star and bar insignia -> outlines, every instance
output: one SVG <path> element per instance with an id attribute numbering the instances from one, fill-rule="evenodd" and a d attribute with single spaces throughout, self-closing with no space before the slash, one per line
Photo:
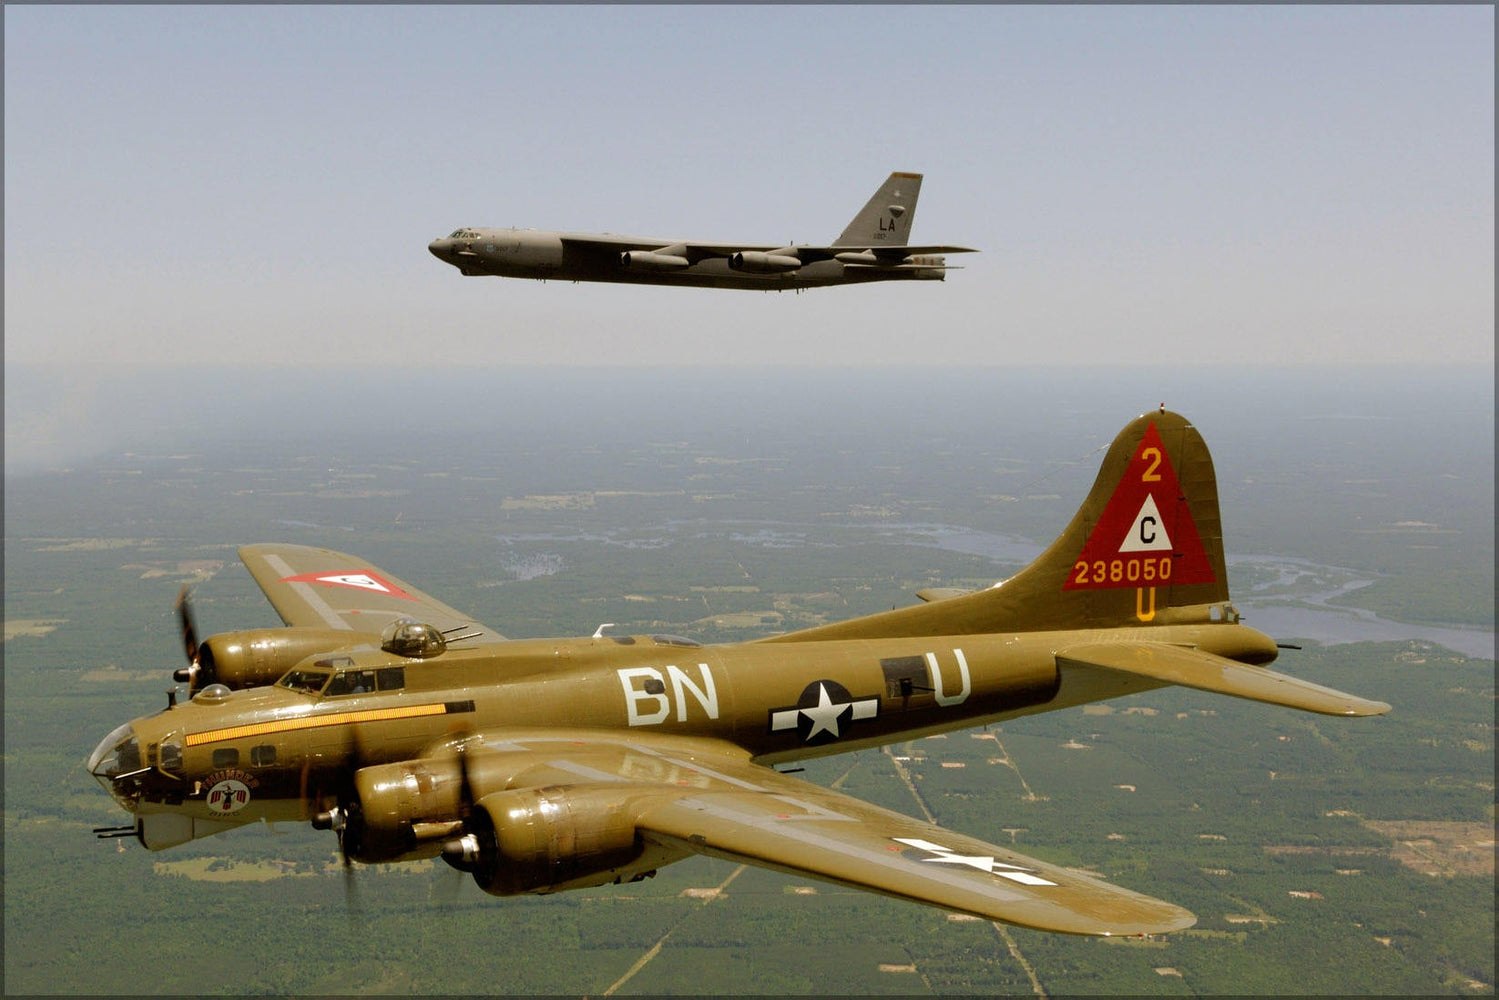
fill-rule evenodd
<path id="1" fill-rule="evenodd" d="M 833 680 L 820 680 L 807 685 L 795 706 L 772 710 L 769 714 L 769 726 L 771 733 L 796 729 L 807 744 L 826 743 L 843 737 L 846 726 L 853 722 L 873 719 L 878 716 L 879 697 L 854 698 L 845 687 Z"/>

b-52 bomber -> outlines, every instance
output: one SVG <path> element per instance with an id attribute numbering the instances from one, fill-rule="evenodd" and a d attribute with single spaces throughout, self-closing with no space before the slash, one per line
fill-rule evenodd
<path id="1" fill-rule="evenodd" d="M 722 243 L 519 229 L 461 228 L 428 244 L 430 252 L 465 275 L 765 290 L 799 290 L 823 286 L 894 280 L 944 280 L 947 269 L 944 254 L 974 251 L 960 246 L 910 246 L 907 242 L 923 177 L 919 173 L 893 172 L 838 238 L 828 246 Z"/>
<path id="2" fill-rule="evenodd" d="M 190 665 L 178 671 L 192 698 L 120 726 L 101 741 L 85 766 L 132 816 L 130 825 L 98 830 L 99 836 L 132 836 L 153 852 L 253 822 L 305 821 L 335 832 L 345 864 L 440 858 L 498 897 L 630 882 L 694 854 L 710 855 L 1046 931 L 1137 936 L 1185 929 L 1196 918 L 1175 905 L 790 776 L 775 765 L 926 736 L 1175 685 L 1336 716 L 1374 716 L 1390 707 L 1270 670 L 1278 644 L 1240 621 L 1228 592 L 1217 491 L 1211 457 L 1197 429 L 1164 407 L 1131 421 L 1112 443 L 1091 492 L 1060 538 L 1016 576 L 983 590 L 920 592 L 923 603 L 747 642 L 707 645 L 667 634 L 512 640 L 355 556 L 298 545 L 249 544 L 239 554 L 287 627 L 198 637 L 190 605 L 180 606 Z"/>

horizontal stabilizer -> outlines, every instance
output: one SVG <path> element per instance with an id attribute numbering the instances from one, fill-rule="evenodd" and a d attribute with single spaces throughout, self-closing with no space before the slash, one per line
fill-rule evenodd
<path id="1" fill-rule="evenodd" d="M 944 263 L 926 264 L 903 263 L 887 265 L 859 263 L 844 263 L 844 268 L 851 271 L 874 271 L 885 272 L 915 270 L 952 270 L 965 269 L 960 266 L 948 265 Z"/>
<path id="2" fill-rule="evenodd" d="M 928 603 L 967 595 L 974 591 L 963 588 L 952 588 L 937 587 L 933 588 L 925 588 L 917 591 L 916 596 L 923 601 Z"/>
<path id="3" fill-rule="evenodd" d="M 1086 666 L 1131 673 L 1166 683 L 1324 714 L 1342 716 L 1365 716 L 1383 714 L 1391 709 L 1386 703 L 1365 699 L 1260 667 L 1246 665 L 1195 648 L 1150 642 L 1082 644 L 1065 648 L 1055 655 L 1059 666 Z"/>
<path id="4" fill-rule="evenodd" d="M 882 257 L 898 260 L 911 256 L 939 255 L 953 253 L 976 253 L 981 251 L 969 247 L 943 245 L 911 246 L 870 245 L 866 246 L 840 246 L 832 248 L 809 248 L 820 252 L 833 249 L 840 253 L 870 253 Z"/>

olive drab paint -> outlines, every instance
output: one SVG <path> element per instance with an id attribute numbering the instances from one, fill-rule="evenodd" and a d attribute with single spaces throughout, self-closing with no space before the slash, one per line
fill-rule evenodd
<path id="1" fill-rule="evenodd" d="M 670 664 L 665 666 L 665 678 L 661 669 L 650 666 L 619 669 L 617 673 L 625 695 L 626 713 L 629 726 L 657 725 L 666 721 L 675 710 L 676 721 L 685 722 L 688 716 L 689 699 L 709 720 L 717 720 L 719 716 L 717 692 L 710 667 L 707 663 L 699 663 L 696 681 L 680 667 Z M 671 685 L 668 693 L 667 679 Z"/>
<path id="2" fill-rule="evenodd" d="M 298 545 L 247 545 L 239 555 L 287 627 L 224 633 L 199 640 L 187 597 L 179 603 L 190 699 L 124 724 L 103 738 L 85 765 L 130 817 L 129 825 L 97 831 L 161 850 L 250 823 L 307 821 L 334 834 L 347 863 L 388 863 L 441 858 L 496 896 L 628 883 L 696 853 L 786 870 L 946 909 L 1049 931 L 1100 935 L 1165 933 L 1196 919 L 1179 907 L 796 778 L 772 766 L 1114 698 L 1172 684 L 1335 716 L 1380 715 L 1390 707 L 1267 669 L 1279 652 L 1273 639 L 1243 625 L 1229 600 L 1216 483 L 1207 446 L 1186 419 L 1163 409 L 1130 421 L 1110 446 L 1093 487 L 1060 537 L 1022 572 L 984 591 L 923 590 L 923 603 L 753 641 L 708 646 L 669 634 L 512 640 L 396 577 L 342 552 Z M 891 202 L 881 196 L 869 226 Z"/>

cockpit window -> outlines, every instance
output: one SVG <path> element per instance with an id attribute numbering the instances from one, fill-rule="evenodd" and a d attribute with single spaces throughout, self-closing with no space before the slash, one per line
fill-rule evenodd
<path id="1" fill-rule="evenodd" d="M 324 671 L 302 670 L 291 670 L 277 684 L 282 687 L 301 692 L 315 694 L 319 693 L 330 677 L 329 673 Z"/>
<path id="2" fill-rule="evenodd" d="M 471 229 L 465 228 L 460 228 L 452 233 L 449 238 L 452 239 L 461 239 L 470 240 L 479 238 L 479 233 Z"/>
<path id="3" fill-rule="evenodd" d="M 383 691 L 400 690 L 404 688 L 404 667 L 390 667 L 375 669 L 351 669 L 338 672 L 323 693 L 327 697 Z"/>
<path id="4" fill-rule="evenodd" d="M 376 674 L 374 670 L 351 670 L 339 671 L 328 686 L 325 693 L 329 696 L 370 693 L 376 689 Z"/>

